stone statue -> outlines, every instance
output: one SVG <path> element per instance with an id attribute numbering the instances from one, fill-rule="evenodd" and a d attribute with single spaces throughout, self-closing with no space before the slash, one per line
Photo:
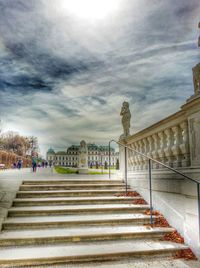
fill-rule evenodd
<path id="1" fill-rule="evenodd" d="M 124 132 L 121 136 L 120 139 L 122 139 L 128 137 L 130 134 L 130 124 L 131 114 L 129 108 L 129 103 L 125 101 L 124 101 L 122 106 L 120 115 L 122 116 L 122 123 Z"/>
<path id="2" fill-rule="evenodd" d="M 192 99 L 196 98 L 200 96 L 200 63 L 197 64 L 197 65 L 192 68 L 193 76 L 194 91 L 194 95 L 193 95 L 186 101 L 194 100 Z M 200 47 L 200 37 L 199 35 L 198 42 L 198 47 Z M 199 21 L 198 28 L 200 28 L 200 23 Z"/>
<path id="3" fill-rule="evenodd" d="M 192 69 L 193 73 L 193 77 L 194 89 L 195 95 L 196 95 L 200 94 L 200 63 L 199 63 L 194 67 Z"/>
<path id="4" fill-rule="evenodd" d="M 195 95 L 200 94 L 200 63 L 198 63 L 195 67 L 194 66 L 192 70 L 193 72 L 193 79 L 194 87 Z M 198 42 L 198 47 L 200 47 L 200 37 L 199 35 Z M 200 23 L 199 21 L 198 27 L 200 30 Z"/>
<path id="5" fill-rule="evenodd" d="M 80 143 L 79 156 L 79 168 L 86 168 L 87 170 L 88 166 L 88 151 L 86 142 L 83 139 Z"/>

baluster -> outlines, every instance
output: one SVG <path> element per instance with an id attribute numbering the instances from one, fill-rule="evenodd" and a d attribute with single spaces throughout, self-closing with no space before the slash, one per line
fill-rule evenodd
<path id="1" fill-rule="evenodd" d="M 160 141 L 160 147 L 158 151 L 158 154 L 161 162 L 164 163 L 166 162 L 164 150 L 166 142 L 166 138 L 164 132 L 162 131 L 161 130 L 158 134 Z M 161 166 L 160 164 L 160 168 L 163 168 L 162 164 Z"/>
<path id="2" fill-rule="evenodd" d="M 138 163 L 137 159 L 137 155 L 134 151 L 133 153 L 134 161 L 134 170 L 137 170 Z M 136 144 L 134 142 L 133 147 L 134 148 L 132 149 L 137 150 Z"/>
<path id="3" fill-rule="evenodd" d="M 189 166 L 190 164 L 190 159 L 189 144 L 189 140 L 188 125 L 187 121 L 185 121 L 180 124 L 181 130 L 182 140 L 182 144 L 180 144 L 180 149 L 183 155 L 182 164 L 183 167 Z"/>
<path id="4" fill-rule="evenodd" d="M 165 163 L 168 165 L 172 167 L 173 167 L 173 156 L 172 151 L 171 149 L 174 143 L 173 134 L 170 128 L 166 129 L 165 128 L 164 132 L 166 136 L 166 147 L 164 149 L 165 154 L 167 162 Z"/>
<path id="5" fill-rule="evenodd" d="M 152 152 L 154 149 L 153 139 L 152 136 L 148 136 L 150 137 L 147 137 L 148 143 L 148 149 L 147 156 L 151 158 L 153 157 Z"/>
<path id="6" fill-rule="evenodd" d="M 141 169 L 140 168 L 140 158 L 139 154 L 137 154 L 135 155 L 137 164 L 136 169 L 137 170 Z M 135 145 L 136 151 L 139 151 L 139 146 L 138 142 L 135 142 Z"/>
<path id="7" fill-rule="evenodd" d="M 143 170 L 144 163 L 143 158 L 140 154 L 139 156 L 140 162 L 140 170 Z M 139 152 L 143 153 L 143 144 L 142 140 L 139 140 L 138 144 L 139 142 Z"/>
<path id="8" fill-rule="evenodd" d="M 134 162 L 133 155 L 133 151 L 131 150 L 129 150 L 129 158 L 130 164 L 129 169 L 132 170 L 133 170 Z M 133 145 L 133 144 L 131 144 L 130 146 L 132 149 Z"/>
<path id="9" fill-rule="evenodd" d="M 145 138 L 143 139 L 144 149 L 144 154 L 147 155 L 148 151 L 148 142 L 147 138 Z M 144 169 L 147 169 L 148 167 L 148 162 L 146 158 L 144 158 Z"/>
<path id="10" fill-rule="evenodd" d="M 154 142 L 154 151 L 152 153 L 153 157 L 155 160 L 159 160 L 158 149 L 159 151 L 159 138 L 157 133 L 156 133 L 152 135 Z M 155 162 L 153 162 L 153 168 L 159 169 L 157 168 L 159 168 L 159 164 L 158 164 Z"/>
<path id="11" fill-rule="evenodd" d="M 180 147 L 181 141 L 181 131 L 179 126 L 178 125 L 173 127 L 172 126 L 172 130 L 174 135 L 174 145 L 172 147 L 172 151 L 175 158 L 174 167 L 179 167 L 181 166 L 182 158 Z"/>

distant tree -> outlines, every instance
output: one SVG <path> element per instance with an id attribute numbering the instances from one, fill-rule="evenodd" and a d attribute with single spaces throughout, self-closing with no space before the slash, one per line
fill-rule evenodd
<path id="1" fill-rule="evenodd" d="M 38 151 L 39 149 L 36 136 L 33 141 L 32 137 L 26 137 L 22 136 L 16 132 L 11 131 L 7 131 L 7 132 L 1 134 L 0 137 L 0 147 L 5 150 L 10 152 L 14 152 L 16 154 L 20 156 L 24 156 L 32 154 L 30 153 L 32 149 L 33 148 L 37 148 Z"/>
<path id="2" fill-rule="evenodd" d="M 105 169 L 108 169 L 108 165 L 107 161 L 105 161 L 104 166 Z"/>
<path id="3" fill-rule="evenodd" d="M 30 151 L 33 152 L 33 151 L 39 153 L 39 148 L 38 141 L 37 137 L 33 136 L 29 136 L 31 137 L 28 137 L 28 141 L 30 145 Z"/>
<path id="4" fill-rule="evenodd" d="M 116 164 L 116 170 L 119 170 L 119 159 L 117 157 Z"/>

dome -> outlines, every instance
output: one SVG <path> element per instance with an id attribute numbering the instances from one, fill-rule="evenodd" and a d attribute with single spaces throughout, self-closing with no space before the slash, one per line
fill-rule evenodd
<path id="1" fill-rule="evenodd" d="M 47 152 L 49 154 L 55 154 L 55 151 L 51 148 L 49 148 Z"/>

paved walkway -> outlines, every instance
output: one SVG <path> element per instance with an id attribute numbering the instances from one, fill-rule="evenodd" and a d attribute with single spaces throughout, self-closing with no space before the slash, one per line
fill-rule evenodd
<path id="1" fill-rule="evenodd" d="M 32 173 L 30 169 L 1 171 L 0 174 L 0 220 L 1 222 L 6 218 L 8 209 L 10 208 L 18 190 L 23 180 L 37 180 L 62 179 L 67 177 L 69 179 L 79 179 L 80 175 L 75 174 L 67 175 L 62 175 L 54 173 L 50 168 L 40 168 L 36 173 Z M 49 268 L 57 267 L 78 268 L 90 268 L 94 267 L 105 268 L 145 268 L 149 267 L 158 268 L 166 268 L 170 267 L 177 268 L 200 268 L 200 263 L 192 261 L 175 260 L 168 257 L 167 259 L 163 260 L 147 258 L 143 259 L 144 258 L 133 260 L 123 260 L 115 262 L 97 263 L 85 264 L 63 265 L 49 266 Z M 108 179 L 108 175 L 84 175 L 85 179 L 93 180 L 100 179 Z M 130 240 L 125 243 L 123 247 L 120 246 L 120 249 L 122 249 L 132 242 Z M 32 231 L 32 235 L 37 234 L 38 231 Z M 108 235 L 110 231 L 109 227 L 102 228 L 108 230 Z M 97 220 L 100 215 L 96 215 L 95 217 Z M 16 210 L 21 210 L 20 208 L 16 208 Z M 10 231 L 7 235 L 12 234 Z M 83 215 L 80 217 L 88 217 Z M 34 217 L 36 221 L 37 221 L 37 217 Z M 108 243 L 106 242 L 104 249 Z M 25 217 L 23 219 L 26 223 Z M 31 248 L 27 249 L 32 251 Z M 4 256 L 6 258 L 5 254 L 2 253 Z M 106 214 L 105 217 L 109 217 Z M 8 255 L 10 254 L 8 249 Z M 130 249 L 133 245 L 132 243 Z M 15 219 L 18 221 L 18 218 Z M 49 232 L 48 230 L 45 232 Z M 23 233 L 22 231 L 19 232 Z"/>
<path id="2" fill-rule="evenodd" d="M 50 168 L 38 168 L 36 173 L 33 173 L 31 169 L 27 168 L 28 169 L 23 169 L 19 170 L 15 169 L 11 170 L 12 169 L 6 170 L 1 170 L 0 173 L 0 229 L 4 219 L 6 218 L 8 208 L 10 208 L 18 190 L 23 180 L 28 180 L 43 179 L 41 180 L 50 179 L 61 178 L 65 178 L 66 176 L 65 174 L 58 174 Z M 108 179 L 108 175 L 107 174 L 105 175 L 90 175 L 89 178 L 92 179 L 97 179 L 101 178 L 104 179 Z M 76 178 L 80 178 L 81 177 L 77 174 L 69 174 L 68 173 L 67 178 L 72 179 Z M 114 177 L 113 175 L 112 180 Z"/>

